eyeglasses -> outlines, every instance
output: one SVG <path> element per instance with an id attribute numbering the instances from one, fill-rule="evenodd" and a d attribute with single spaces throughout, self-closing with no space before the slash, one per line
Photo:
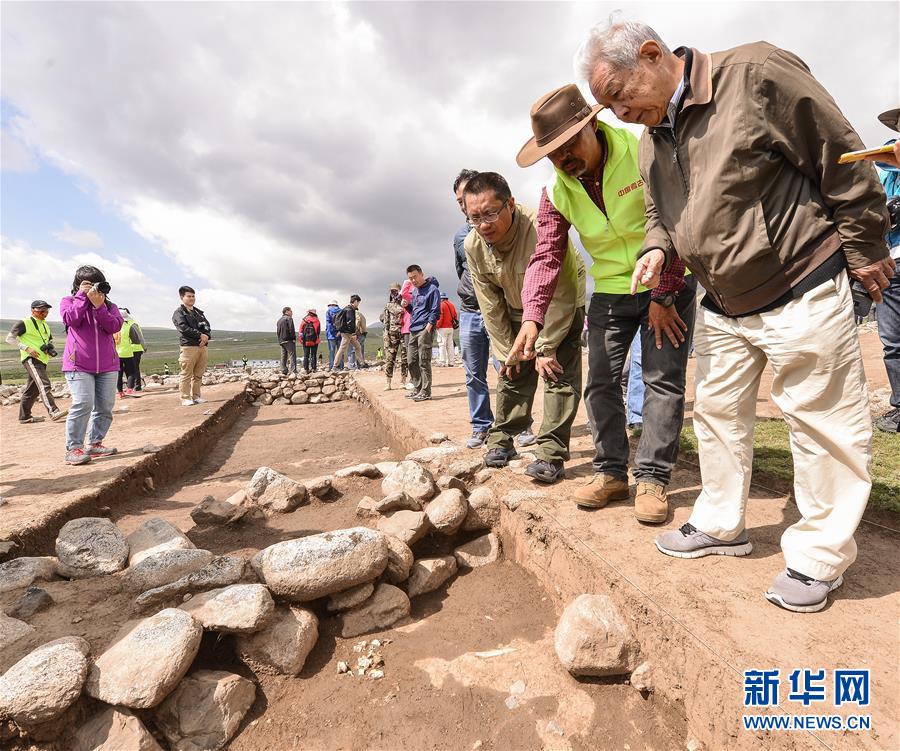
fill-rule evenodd
<path id="1" fill-rule="evenodd" d="M 581 132 L 580 131 L 571 138 L 548 154 L 549 159 L 559 159 L 570 153 L 573 148 L 575 147 L 580 136 Z"/>
<path id="2" fill-rule="evenodd" d="M 485 214 L 481 216 L 470 216 L 467 221 L 470 227 L 475 228 L 482 224 L 492 224 L 497 222 L 503 210 L 508 207 L 508 203 L 505 203 L 499 210 Z"/>

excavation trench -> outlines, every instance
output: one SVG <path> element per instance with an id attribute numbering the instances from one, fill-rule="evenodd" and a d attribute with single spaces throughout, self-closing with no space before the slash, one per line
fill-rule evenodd
<path id="1" fill-rule="evenodd" d="M 653 694 L 640 693 L 624 680 L 576 681 L 559 665 L 553 647 L 553 633 L 564 599 L 576 590 L 577 570 L 569 586 L 557 587 L 546 567 L 530 565 L 532 535 L 508 513 L 503 518 L 504 560 L 461 573 L 438 590 L 413 598 L 410 618 L 393 628 L 349 639 L 340 637 L 340 619 L 313 604 L 320 618 L 319 638 L 299 677 L 255 674 L 235 656 L 234 637 L 207 631 L 194 667 L 233 671 L 258 682 L 257 699 L 228 748 L 371 749 L 682 748 L 689 734 L 679 708 Z M 355 509 L 362 496 L 380 497 L 380 480 L 353 478 L 341 481 L 331 495 L 283 516 L 246 518 L 231 526 L 201 529 L 194 526 L 189 511 L 206 495 L 224 498 L 245 485 L 258 466 L 267 465 L 301 481 L 358 463 L 395 460 L 422 446 L 421 437 L 396 425 L 385 425 L 378 410 L 362 409 L 356 401 L 312 406 L 249 407 L 234 417 L 228 430 L 198 433 L 193 449 L 197 459 L 184 474 L 166 483 L 159 473 L 154 491 L 129 492 L 107 502 L 112 520 L 126 535 L 151 517 L 162 517 L 184 531 L 196 546 L 220 554 L 250 555 L 274 542 L 361 524 Z M 133 597 L 110 576 L 91 579 L 41 583 L 56 603 L 30 620 L 44 642 L 74 633 L 88 639 L 95 655 L 102 651 L 129 614 Z M 97 711 L 97 703 L 84 697 L 59 721 L 49 724 L 29 739 L 44 748 L 63 748 L 72 728 Z M 379 679 L 337 673 L 337 662 L 356 663 L 355 644 L 379 638 L 384 677 Z M 451 553 L 467 536 L 448 538 L 432 535 L 412 546 L 417 558 Z M 150 731 L 158 734 L 152 710 L 138 711 Z M 19 593 L 0 594 L 0 607 L 7 608 Z M 19 657 L 4 653 L 0 671 Z"/>

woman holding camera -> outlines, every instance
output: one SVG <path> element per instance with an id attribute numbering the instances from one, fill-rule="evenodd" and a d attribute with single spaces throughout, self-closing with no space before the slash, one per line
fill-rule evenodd
<path id="1" fill-rule="evenodd" d="M 117 374 L 119 370 L 119 361 L 113 337 L 123 326 L 123 318 L 117 307 L 106 298 L 111 288 L 101 271 L 93 266 L 81 266 L 75 273 L 71 296 L 61 299 L 60 310 L 67 334 L 62 367 L 72 398 L 66 425 L 66 464 L 79 465 L 89 463 L 93 457 L 108 456 L 116 453 L 116 449 L 101 444 L 112 424 L 112 410 L 115 404 Z M 90 426 L 89 445 L 84 447 L 85 437 Z"/>

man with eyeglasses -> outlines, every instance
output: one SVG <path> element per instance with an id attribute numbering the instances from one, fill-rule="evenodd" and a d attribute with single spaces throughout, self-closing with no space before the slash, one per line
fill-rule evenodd
<path id="1" fill-rule="evenodd" d="M 525 276 L 522 300 L 524 310 L 522 327 L 507 365 L 535 356 L 535 343 L 554 295 L 560 266 L 567 253 L 569 228 L 574 227 L 592 260 L 594 290 L 588 315 L 589 369 L 585 398 L 595 442 L 594 477 L 574 493 L 577 505 L 600 509 L 612 500 L 627 500 L 629 443 L 626 428 L 626 414 L 620 385 L 626 356 L 636 333 L 641 332 L 644 383 L 643 430 L 635 459 L 634 475 L 637 481 L 634 508 L 636 520 L 646 523 L 664 523 L 668 514 L 667 488 L 676 459 L 684 409 L 685 376 L 693 321 L 696 284 L 679 261 L 671 265 L 654 291 L 641 287 L 631 295 L 632 276 L 645 236 L 644 184 L 638 169 L 637 140 L 630 132 L 607 125 L 596 117 L 602 106 L 588 106 L 577 86 L 569 84 L 542 96 L 531 109 L 533 136 L 520 150 L 516 163 L 525 168 L 548 156 L 556 170 L 542 193 L 538 217 L 538 245 Z"/>
<path id="2" fill-rule="evenodd" d="M 553 300 L 549 306 L 536 345 L 540 353 L 536 360 L 510 366 L 502 365 L 499 374 L 494 422 L 488 433 L 484 462 L 487 467 L 503 467 L 517 455 L 513 439 L 532 423 L 532 408 L 539 375 L 544 379 L 543 420 L 537 436 L 536 460 L 526 468 L 526 474 L 541 482 L 552 483 L 564 476 L 564 462 L 568 459 L 571 430 L 581 393 L 581 355 L 580 340 L 584 316 L 585 266 L 578 252 L 570 244 L 561 262 L 561 271 Z M 509 355 L 522 321 L 522 278 L 537 244 L 538 233 L 534 211 L 516 205 L 506 180 L 496 172 L 481 172 L 466 182 L 463 194 L 469 225 L 475 229 L 466 237 L 464 247 L 472 281 L 495 357 L 504 364 Z"/>

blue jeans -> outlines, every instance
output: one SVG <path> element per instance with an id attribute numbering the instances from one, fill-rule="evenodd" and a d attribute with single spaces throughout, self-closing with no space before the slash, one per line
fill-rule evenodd
<path id="1" fill-rule="evenodd" d="M 641 330 L 639 330 L 632 342 L 630 350 L 630 363 L 626 401 L 627 425 L 643 425 L 643 410 L 645 387 L 643 379 L 642 364 Z"/>
<path id="2" fill-rule="evenodd" d="M 336 353 L 339 347 L 339 338 L 327 338 L 328 349 L 329 353 L 329 362 L 328 367 L 329 369 L 333 368 L 334 361 Z"/>
<path id="3" fill-rule="evenodd" d="M 464 364 L 469 408 L 471 421 L 474 431 L 487 431 L 494 422 L 490 404 L 489 388 L 487 382 L 487 366 L 490 353 L 490 342 L 480 312 L 459 311 L 459 331 L 461 356 Z"/>
<path id="4" fill-rule="evenodd" d="M 84 441 L 90 423 L 89 444 L 101 443 L 110 428 L 113 418 L 112 413 L 116 398 L 117 372 L 94 373 L 66 371 L 65 376 L 71 395 L 71 400 L 66 425 L 66 452 L 76 448 L 84 448 Z"/>
<path id="5" fill-rule="evenodd" d="M 890 405 L 895 408 L 900 408 L 900 269 L 890 281 L 889 287 L 882 291 L 883 302 L 876 305 L 876 317 L 879 335 L 884 349 L 884 362 L 891 390 Z"/>

